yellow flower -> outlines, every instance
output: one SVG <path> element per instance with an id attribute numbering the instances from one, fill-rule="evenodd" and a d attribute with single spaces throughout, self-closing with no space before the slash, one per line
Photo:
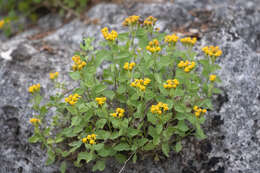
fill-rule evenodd
<path id="1" fill-rule="evenodd" d="M 79 71 L 83 69 L 86 65 L 86 62 L 81 60 L 80 56 L 78 55 L 74 55 L 72 58 L 72 59 L 74 62 L 73 66 L 72 67 L 73 71 Z"/>
<path id="2" fill-rule="evenodd" d="M 40 87 L 41 87 L 39 83 L 34 85 L 33 85 L 28 88 L 28 92 L 33 93 L 40 91 Z"/>
<path id="3" fill-rule="evenodd" d="M 2 29 L 5 23 L 5 21 L 4 20 L 0 20 L 0 29 Z"/>
<path id="4" fill-rule="evenodd" d="M 79 94 L 75 94 L 73 95 L 69 95 L 69 96 L 65 98 L 65 102 L 69 103 L 70 105 L 74 105 L 78 100 L 81 96 L 77 95 Z"/>
<path id="5" fill-rule="evenodd" d="M 98 104 L 102 106 L 106 101 L 106 97 L 98 97 L 95 99 Z"/>
<path id="6" fill-rule="evenodd" d="M 164 87 L 164 88 L 168 89 L 172 88 L 176 88 L 179 84 L 179 81 L 176 79 L 170 80 L 170 79 L 165 82 L 167 83 L 163 85 Z"/>
<path id="7" fill-rule="evenodd" d="M 40 123 L 40 119 L 36 118 L 32 118 L 28 121 L 30 121 L 30 123 L 35 124 Z"/>
<path id="8" fill-rule="evenodd" d="M 121 108 L 117 108 L 115 113 L 111 113 L 110 115 L 114 117 L 122 118 L 124 116 L 125 110 Z"/>
<path id="9" fill-rule="evenodd" d="M 94 143 L 95 145 L 95 140 L 91 139 L 89 142 L 89 144 L 93 145 Z"/>
<path id="10" fill-rule="evenodd" d="M 85 136 L 82 140 L 83 143 L 88 143 L 92 145 L 96 143 L 95 139 L 96 141 L 96 134 L 90 134 L 89 136 L 88 134 L 86 138 Z"/>
<path id="11" fill-rule="evenodd" d="M 149 42 L 149 43 L 146 47 L 147 50 L 152 53 L 156 53 L 161 51 L 161 48 L 159 46 L 159 41 L 157 39 L 153 39 L 155 40 Z"/>
<path id="12" fill-rule="evenodd" d="M 126 70 L 127 70 L 131 71 L 136 64 L 137 63 L 133 62 L 130 63 L 127 62 L 125 63 L 123 68 Z"/>
<path id="13" fill-rule="evenodd" d="M 165 36 L 164 42 L 167 43 L 168 43 L 169 46 L 175 46 L 175 45 L 177 42 L 179 38 L 179 37 L 174 34 L 170 35 Z"/>
<path id="14" fill-rule="evenodd" d="M 209 78 L 210 81 L 213 82 L 215 81 L 216 77 L 216 75 L 210 75 Z"/>
<path id="15" fill-rule="evenodd" d="M 197 42 L 197 38 L 196 37 L 192 38 L 190 37 L 187 37 L 183 38 L 180 40 L 182 44 L 192 46 Z"/>
<path id="16" fill-rule="evenodd" d="M 113 30 L 109 33 L 108 28 L 106 27 L 101 30 L 101 31 L 103 35 L 104 38 L 109 41 L 113 41 L 118 37 L 118 33 L 117 32 Z"/>
<path id="17" fill-rule="evenodd" d="M 197 118 L 198 117 L 202 114 L 204 114 L 208 111 L 206 109 L 202 109 L 195 105 L 193 108 L 194 112 L 194 114 Z"/>
<path id="18" fill-rule="evenodd" d="M 56 72 L 54 73 L 49 73 L 49 75 L 50 79 L 54 80 L 55 79 L 58 77 L 59 73 L 60 72 Z"/>
<path id="19" fill-rule="evenodd" d="M 184 62 L 185 61 L 180 61 L 177 66 L 180 68 L 184 68 L 185 73 L 186 72 L 190 72 L 196 65 L 197 64 L 193 61 L 191 62 L 187 60 Z"/>
<path id="20" fill-rule="evenodd" d="M 134 16 L 130 16 L 125 19 L 123 23 L 123 26 L 128 26 L 137 24 L 138 21 L 140 17 L 139 16 L 133 15 Z"/>
<path id="21" fill-rule="evenodd" d="M 213 46 L 206 46 L 202 48 L 202 50 L 205 54 L 206 55 L 213 57 L 218 57 L 222 55 L 222 52 L 217 45 L 216 47 Z"/>
<path id="22" fill-rule="evenodd" d="M 153 114 L 157 114 L 160 115 L 164 112 L 168 111 L 169 110 L 168 105 L 161 102 L 160 102 L 156 105 L 152 105 L 150 109 L 150 110 Z"/>
<path id="23" fill-rule="evenodd" d="M 87 138 L 83 138 L 82 141 L 83 143 L 87 143 Z"/>
<path id="24" fill-rule="evenodd" d="M 136 80 L 129 85 L 133 87 L 139 88 L 140 91 L 145 91 L 146 90 L 146 86 L 152 81 L 148 78 L 143 78 L 145 79 L 134 79 Z"/>
<path id="25" fill-rule="evenodd" d="M 157 20 L 158 19 L 152 16 L 150 16 L 146 18 L 144 22 L 144 26 L 154 26 Z"/>

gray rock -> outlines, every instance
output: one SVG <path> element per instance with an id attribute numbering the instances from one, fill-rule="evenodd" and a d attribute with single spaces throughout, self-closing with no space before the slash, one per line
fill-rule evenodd
<path id="1" fill-rule="evenodd" d="M 144 17 L 152 15 L 159 19 L 158 27 L 163 31 L 170 32 L 191 27 L 192 31 L 200 32 L 200 41 L 195 49 L 199 49 L 205 45 L 219 45 L 223 52 L 223 56 L 216 61 L 222 68 L 218 73 L 223 81 L 220 85 L 224 94 L 216 96 L 214 100 L 215 110 L 208 113 L 204 129 L 209 137 L 202 142 L 190 137 L 183 142 L 184 149 L 178 154 L 172 152 L 170 158 L 163 158 L 158 162 L 154 162 L 152 158 L 141 160 L 136 164 L 128 163 L 125 169 L 127 173 L 149 172 L 156 173 L 225 173 L 257 173 L 260 169 L 260 131 L 260 56 L 257 52 L 259 48 L 259 27 L 260 19 L 259 10 L 260 2 L 256 0 L 245 1 L 241 0 L 234 1 L 214 0 L 210 1 L 186 0 L 175 0 L 174 3 L 152 4 L 134 3 L 128 6 L 112 4 L 100 4 L 92 8 L 87 14 L 92 19 L 99 19 L 99 25 L 90 24 L 86 25 L 76 19 L 58 29 L 44 38 L 37 40 L 28 40 L 27 37 L 60 23 L 58 18 L 49 25 L 43 26 L 38 30 L 30 30 L 0 44 L 0 83 L 0 94 L 1 98 L 0 105 L 0 172 L 6 173 L 35 172 L 57 172 L 59 165 L 45 166 L 44 162 L 46 158 L 45 152 L 41 150 L 38 144 L 28 144 L 27 140 L 32 133 L 32 128 L 28 122 L 33 112 L 29 109 L 28 102 L 30 97 L 27 91 L 29 85 L 40 82 L 43 87 L 43 94 L 48 95 L 54 92 L 50 89 L 52 85 L 48 78 L 48 72 L 59 71 L 61 81 L 69 81 L 67 74 L 71 65 L 71 57 L 78 48 L 83 36 L 92 36 L 100 40 L 101 36 L 100 29 L 106 26 L 119 31 L 124 31 L 120 24 L 127 15 L 136 14 Z M 119 172 L 122 166 L 110 159 L 104 172 Z M 76 168 L 69 164 L 69 172 L 90 172 L 90 167 Z M 54 50 L 50 52 L 41 48 L 46 44 Z M 205 32 L 201 32 L 201 27 L 205 23 L 209 29 Z M 49 21 L 48 17 L 40 21 Z M 202 57 L 201 53 L 198 58 Z"/>

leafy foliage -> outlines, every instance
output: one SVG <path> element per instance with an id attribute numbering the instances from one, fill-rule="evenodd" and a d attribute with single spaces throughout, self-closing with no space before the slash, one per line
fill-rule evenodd
<path id="1" fill-rule="evenodd" d="M 89 1 L 90 0 L 18 0 L 20 1 L 14 0 L 0 0 L 0 11 L 3 13 L 7 13 L 7 15 L 4 20 L 5 24 L 3 28 L 6 34 L 6 35 L 10 35 L 12 32 L 11 23 L 14 23 L 22 16 L 27 18 L 34 22 L 38 20 L 39 14 L 39 9 L 45 9 L 51 11 L 56 10 L 54 11 L 58 11 L 61 16 L 63 16 L 69 12 L 73 15 L 80 16 L 80 14 L 86 7 Z M 20 29 L 24 26 L 20 25 Z"/>
<path id="2" fill-rule="evenodd" d="M 152 154 L 157 160 L 160 153 L 168 157 L 171 150 L 178 152 L 182 149 L 182 138 L 189 136 L 196 136 L 199 140 L 206 137 L 201 127 L 205 120 L 204 114 L 212 107 L 211 99 L 212 94 L 222 92 L 216 88 L 214 82 L 221 82 L 217 76 L 214 80 L 208 78 L 220 67 L 213 63 L 217 57 L 207 56 L 197 61 L 196 54 L 192 49 L 196 39 L 185 39 L 185 42 L 179 45 L 177 35 L 166 36 L 153 27 L 157 19 L 149 17 L 144 25 L 137 22 L 138 17 L 135 16 L 123 24 L 129 27 L 129 32 L 118 34 L 114 31 L 108 32 L 108 28 L 102 31 L 106 41 L 100 42 L 100 48 L 96 49 L 92 46 L 93 38 L 86 38 L 81 46 L 81 50 L 73 57 L 74 65 L 79 66 L 85 61 L 84 66 L 79 68 L 72 67 L 73 71 L 68 74 L 79 86 L 70 90 L 56 80 L 52 79 L 61 92 L 51 97 L 48 103 L 44 105 L 40 104 L 41 100 L 40 92 L 37 90 L 33 95 L 33 107 L 39 114 L 34 116 L 33 123 L 35 127 L 34 135 L 28 140 L 33 143 L 40 142 L 46 147 L 48 156 L 47 164 L 51 164 L 57 160 L 62 161 L 60 170 L 65 173 L 67 161 L 73 160 L 75 166 L 80 167 L 84 163 L 94 162 L 93 171 L 105 169 L 105 162 L 108 157 L 113 157 L 120 162 L 124 162 L 131 156 L 134 163 L 141 157 Z M 52 118 L 51 123 L 47 123 L 46 114 L 50 108 L 56 108 L 56 113 Z M 103 62 L 110 64 L 108 68 L 103 69 L 102 73 L 97 74 L 97 70 Z M 163 37 L 167 38 L 164 44 Z"/>

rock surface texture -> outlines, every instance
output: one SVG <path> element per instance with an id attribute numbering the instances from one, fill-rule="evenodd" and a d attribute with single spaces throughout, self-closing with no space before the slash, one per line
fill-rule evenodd
<path id="1" fill-rule="evenodd" d="M 40 83 L 44 88 L 42 92 L 46 95 L 50 94 L 52 85 L 48 78 L 49 72 L 60 71 L 60 80 L 68 80 L 66 73 L 70 70 L 72 53 L 79 48 L 79 44 L 84 36 L 91 36 L 101 40 L 100 28 L 107 26 L 118 31 L 122 30 L 121 23 L 126 16 L 134 14 L 145 17 L 152 15 L 159 19 L 158 26 L 167 33 L 176 32 L 197 35 L 199 39 L 198 49 L 205 45 L 218 45 L 223 51 L 223 55 L 216 61 L 222 68 L 218 73 L 223 81 L 220 85 L 224 94 L 216 96 L 214 100 L 215 110 L 208 113 L 204 129 L 208 136 L 206 140 L 200 141 L 190 138 L 183 142 L 184 148 L 180 154 L 172 153 L 169 158 L 157 162 L 147 159 L 136 164 L 128 163 L 124 172 L 131 173 L 145 172 L 151 173 L 260 173 L 260 49 L 260 0 L 175 0 L 174 3 L 156 3 L 148 4 L 132 2 L 126 5 L 110 4 L 100 4 L 90 9 L 86 15 L 94 20 L 98 20 L 97 24 L 85 24 L 76 19 L 64 25 L 61 24 L 60 17 L 48 17 L 39 21 L 39 27 L 20 34 L 4 42 L 0 41 L 0 158 L 0 173 L 51 173 L 58 172 L 59 165 L 45 166 L 45 152 L 41 150 L 39 145 L 29 144 L 26 139 L 32 135 L 32 126 L 27 122 L 33 113 L 28 106 L 29 96 L 27 89 L 31 84 Z M 122 166 L 111 160 L 107 165 L 105 173 L 118 173 Z M 82 172 L 90 172 L 89 167 L 78 169 L 69 166 L 69 172 L 73 173 Z"/>

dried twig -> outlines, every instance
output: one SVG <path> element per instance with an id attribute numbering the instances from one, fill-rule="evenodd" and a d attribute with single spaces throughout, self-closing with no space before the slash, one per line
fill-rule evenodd
<path id="1" fill-rule="evenodd" d="M 123 166 L 120 170 L 119 173 L 122 173 L 127 163 L 132 157 L 136 152 L 135 152 L 131 154 L 129 158 L 125 161 Z"/>

